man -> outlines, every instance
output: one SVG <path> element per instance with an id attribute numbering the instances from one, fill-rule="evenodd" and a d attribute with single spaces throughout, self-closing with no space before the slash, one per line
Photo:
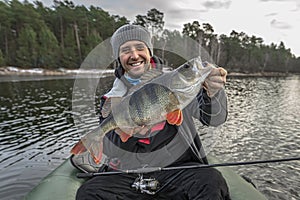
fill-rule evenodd
<path id="1" fill-rule="evenodd" d="M 215 68 L 206 79 L 203 88 L 199 92 L 197 96 L 183 111 L 183 121 L 180 126 L 172 125 L 167 122 L 163 122 L 150 129 L 143 127 L 134 130 L 128 129 L 119 129 L 109 132 L 103 140 L 103 151 L 106 156 L 107 165 L 101 165 L 100 170 L 113 171 L 119 169 L 130 169 L 141 168 L 149 166 L 176 167 L 201 163 L 206 164 L 208 163 L 193 121 L 192 117 L 197 118 L 202 124 L 216 126 L 224 122 L 227 116 L 226 97 L 223 89 L 227 73 L 223 68 Z M 199 169 L 175 170 L 137 174 L 128 174 L 101 176 L 97 176 L 84 183 L 77 192 L 77 199 L 181 199 L 209 199 L 213 200 L 230 199 L 226 183 L 220 172 L 213 168 Z M 133 25 L 123 25 L 113 35 L 111 40 L 114 56 L 119 64 L 115 74 L 117 78 L 111 90 L 101 98 L 101 109 L 100 123 L 109 114 L 113 105 L 114 100 L 127 94 L 129 88 L 140 83 L 141 76 L 147 71 L 153 68 L 160 68 L 162 63 L 153 53 L 150 33 L 141 26 Z M 72 156 L 72 163 L 78 168 L 86 172 L 96 171 L 100 168 L 93 162 L 88 153 Z"/>

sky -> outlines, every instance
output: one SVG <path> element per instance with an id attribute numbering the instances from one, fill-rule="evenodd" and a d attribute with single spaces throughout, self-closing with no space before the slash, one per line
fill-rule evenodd
<path id="1" fill-rule="evenodd" d="M 232 30 L 239 32 L 243 32 L 250 36 L 260 37 L 264 40 L 264 44 L 270 45 L 272 42 L 278 45 L 282 40 L 286 48 L 290 48 L 292 53 L 296 56 L 300 58 L 300 0 L 150 0 L 146 1 L 136 0 L 71 0 L 75 5 L 79 5 L 100 7 L 111 14 L 115 15 L 124 16 L 132 22 L 134 21 L 136 15 L 146 15 L 150 9 L 155 8 L 164 13 L 165 28 L 172 30 L 178 30 L 182 32 L 183 24 L 195 21 L 199 21 L 200 24 L 205 23 L 211 24 L 218 35 L 223 34 L 229 36 Z M 38 0 L 48 7 L 52 5 L 53 0 Z"/>

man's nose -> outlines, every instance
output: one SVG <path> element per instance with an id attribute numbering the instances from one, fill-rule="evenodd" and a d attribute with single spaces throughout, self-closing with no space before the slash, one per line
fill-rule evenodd
<path id="1" fill-rule="evenodd" d="M 134 59 L 138 59 L 139 57 L 139 55 L 136 49 L 132 49 L 131 52 L 131 58 Z"/>

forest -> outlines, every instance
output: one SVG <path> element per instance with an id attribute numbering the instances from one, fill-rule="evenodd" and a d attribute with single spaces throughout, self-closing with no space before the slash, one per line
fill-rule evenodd
<path id="1" fill-rule="evenodd" d="M 184 46 L 182 42 L 187 37 L 195 40 L 205 49 L 216 64 L 224 67 L 231 72 L 239 72 L 248 73 L 265 72 L 300 73 L 300 58 L 292 54 L 290 49 L 282 42 L 278 44 L 272 43 L 268 45 L 264 43 L 263 39 L 254 35 L 250 36 L 243 32 L 231 31 L 230 35 L 216 34 L 212 25 L 195 21 L 183 25 L 182 31 L 164 29 L 164 14 L 155 8 L 150 10 L 144 14 L 137 15 L 134 21 L 130 22 L 125 16 L 113 15 L 99 7 L 90 6 L 89 8 L 76 5 L 71 1 L 66 0 L 62 1 L 54 0 L 52 7 L 45 7 L 42 2 L 37 1 L 30 3 L 27 1 L 21 2 L 17 0 L 0 1 L 0 67 L 7 66 L 13 66 L 23 68 L 33 68 L 56 69 L 61 68 L 74 69 L 78 69 L 85 58 L 89 53 L 93 49 L 100 43 L 110 37 L 117 28 L 128 23 L 141 25 L 151 30 L 153 37 L 153 43 L 160 48 L 154 50 L 155 54 L 165 60 L 168 65 L 176 67 L 182 63 L 183 59 L 173 53 L 163 50 L 166 49 L 178 49 Z"/>

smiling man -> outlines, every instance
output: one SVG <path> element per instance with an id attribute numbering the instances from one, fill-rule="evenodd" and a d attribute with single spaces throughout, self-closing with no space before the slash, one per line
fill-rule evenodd
<path id="1" fill-rule="evenodd" d="M 113 49 L 115 59 L 119 61 L 119 64 L 123 67 L 125 74 L 126 78 L 130 78 L 137 79 L 146 71 L 150 68 L 151 56 L 153 56 L 153 49 L 151 41 L 151 37 L 148 31 L 142 27 L 133 25 L 126 25 L 121 28 L 117 30 L 111 38 L 111 42 Z"/>
<path id="2" fill-rule="evenodd" d="M 110 171 L 125 169 L 135 169 L 147 166 L 156 167 L 160 165 L 177 167 L 186 165 L 203 164 L 208 163 L 197 131 L 192 118 L 198 119 L 202 124 L 216 126 L 225 122 L 227 115 L 227 99 L 223 87 L 225 83 L 227 72 L 222 68 L 215 68 L 206 79 L 204 87 L 199 91 L 197 97 L 183 109 L 183 117 L 181 123 L 177 125 L 170 123 L 166 120 L 157 124 L 150 128 L 144 127 L 122 129 L 118 128 L 107 133 L 103 141 L 103 153 L 107 156 L 98 166 L 93 160 L 89 152 L 73 155 L 71 160 L 74 166 L 85 172 Z M 217 200 L 230 200 L 227 185 L 221 173 L 212 167 L 205 169 L 176 170 L 138 174 L 126 174 L 94 177 L 86 182 L 78 189 L 76 199 L 80 200 L 87 199 L 107 199 L 111 200 L 118 199 L 165 199 L 180 200 L 185 199 L 194 200 L 198 199 Z M 132 86 L 140 83 L 141 76 L 151 68 L 162 69 L 162 61 L 153 55 L 153 49 L 150 33 L 143 27 L 136 25 L 125 25 L 116 30 L 111 39 L 114 57 L 119 64 L 115 72 L 116 77 L 112 89 L 106 94 L 101 97 L 100 110 L 100 123 L 108 117 L 113 106 L 118 106 L 117 100 L 124 96 Z M 180 150 L 177 157 L 174 149 Z M 185 145 L 191 141 L 191 147 Z"/>
<path id="3" fill-rule="evenodd" d="M 126 72 L 130 77 L 135 78 L 140 78 L 141 75 L 149 68 L 150 64 L 150 53 L 147 47 L 143 42 L 137 41 L 129 41 L 124 43 L 124 44 L 120 46 L 120 57 L 119 57 L 121 65 L 123 66 Z"/>

